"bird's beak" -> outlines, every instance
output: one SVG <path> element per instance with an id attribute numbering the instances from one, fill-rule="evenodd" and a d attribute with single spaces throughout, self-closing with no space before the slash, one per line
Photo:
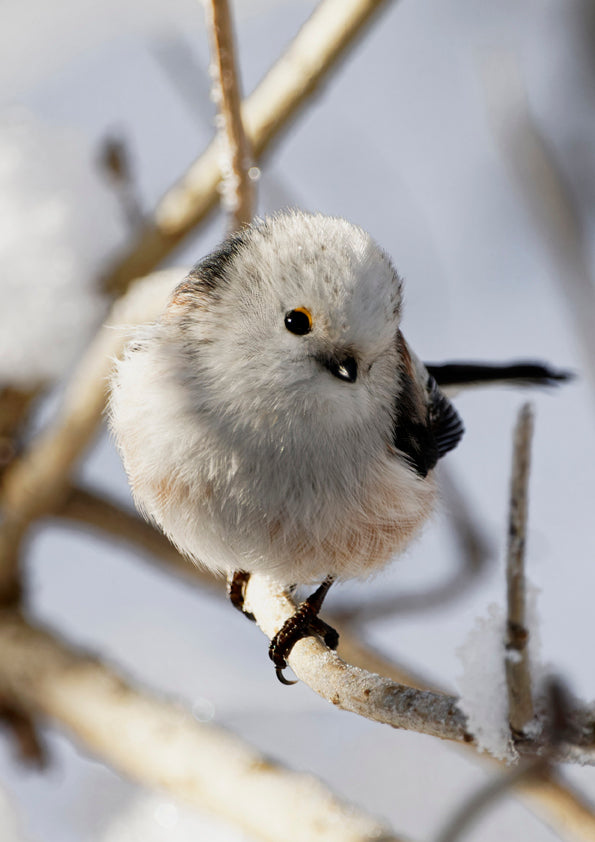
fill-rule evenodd
<path id="1" fill-rule="evenodd" d="M 334 355 L 321 359 L 322 364 L 337 378 L 350 383 L 354 383 L 357 378 L 357 363 L 353 356 L 347 355 Z"/>

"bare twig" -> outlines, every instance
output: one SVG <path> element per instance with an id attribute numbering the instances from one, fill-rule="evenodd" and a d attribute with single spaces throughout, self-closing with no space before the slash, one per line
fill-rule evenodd
<path id="1" fill-rule="evenodd" d="M 151 321 L 164 309 L 168 296 L 176 282 L 183 276 L 184 270 L 169 269 L 149 277 L 115 305 L 108 321 L 99 331 L 76 370 L 56 420 L 33 443 L 29 450 L 13 463 L 5 475 L 0 498 L 3 518 L 0 527 L 0 602 L 11 603 L 18 593 L 18 550 L 23 534 L 31 521 L 60 507 L 68 491 L 70 473 L 77 459 L 93 438 L 105 407 L 107 385 L 114 358 L 119 354 L 127 339 L 131 325 Z"/>
<path id="2" fill-rule="evenodd" d="M 191 804 L 213 812 L 240 826 L 244 831 L 268 842 L 320 840 L 327 842 L 399 842 L 385 825 L 340 801 L 312 777 L 288 771 L 245 744 L 240 739 L 211 724 L 198 722 L 177 704 L 162 701 L 136 689 L 96 659 L 67 646 L 48 633 L 34 628 L 13 612 L 0 613 L 0 692 L 35 714 L 46 715 L 71 731 L 85 746 L 125 774 L 146 785 L 163 789 Z"/>
<path id="3" fill-rule="evenodd" d="M 241 88 L 235 58 L 234 36 L 228 0 L 208 0 L 205 4 L 211 41 L 213 87 L 221 124 L 219 128 L 219 142 L 223 152 L 220 162 L 223 207 L 231 213 L 231 230 L 250 223 L 253 213 L 254 182 L 249 175 L 251 154 L 245 133 L 241 113 Z"/>
<path id="4" fill-rule="evenodd" d="M 322 0 L 285 52 L 243 104 L 242 111 L 244 126 L 256 160 L 260 158 L 271 143 L 319 87 L 328 74 L 337 64 L 381 7 L 387 5 L 388 0 Z M 132 280 L 147 273 L 176 248 L 180 242 L 216 205 L 221 175 L 218 146 L 213 141 L 175 186 L 167 192 L 158 205 L 153 221 L 147 224 L 132 245 L 105 278 L 104 285 L 109 291 L 124 290 Z"/>
<path id="5" fill-rule="evenodd" d="M 506 649 L 506 673 L 509 707 L 509 722 L 514 733 L 521 733 L 534 714 L 533 707 L 528 645 L 529 633 L 526 626 L 525 615 L 525 572 L 524 567 L 528 504 L 528 488 L 530 465 L 530 450 L 533 427 L 533 412 L 530 404 L 525 404 L 520 410 L 514 435 L 514 448 L 509 511 L 508 542 L 506 574 L 507 578 L 507 626 Z"/>

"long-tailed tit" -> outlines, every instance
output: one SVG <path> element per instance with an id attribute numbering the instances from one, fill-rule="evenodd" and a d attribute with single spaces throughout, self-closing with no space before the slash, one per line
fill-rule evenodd
<path id="1" fill-rule="evenodd" d="M 231 237 L 196 266 L 173 293 L 161 320 L 138 331 L 117 368 L 112 385 L 111 420 L 137 505 L 190 559 L 229 576 L 231 601 L 241 608 L 243 585 L 251 572 L 263 572 L 283 584 L 323 583 L 272 641 L 270 652 L 280 678 L 292 645 L 301 636 L 317 632 L 333 647 L 338 635 L 317 616 L 331 581 L 367 574 L 383 566 L 414 538 L 432 511 L 436 496 L 435 464 L 460 441 L 464 425 L 439 386 L 505 377 L 545 381 L 561 376 L 543 367 L 423 366 L 401 334 L 402 283 L 385 252 L 364 231 L 342 219 L 293 211 L 259 221 Z"/>

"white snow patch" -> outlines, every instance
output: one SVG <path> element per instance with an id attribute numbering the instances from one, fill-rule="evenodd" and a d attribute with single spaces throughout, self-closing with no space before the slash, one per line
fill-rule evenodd
<path id="1" fill-rule="evenodd" d="M 98 275 L 113 249 L 123 241 L 124 231 L 121 210 L 116 197 L 103 180 L 93 160 L 93 152 L 84 139 L 67 129 L 47 126 L 39 122 L 23 109 L 13 109 L 0 116 L 0 382 L 27 387 L 55 379 L 74 358 L 92 329 L 104 316 L 105 304 L 96 286 Z"/>
<path id="2" fill-rule="evenodd" d="M 500 759 L 512 758 L 512 750 L 508 720 L 508 703 L 505 670 L 505 616 L 500 606 L 492 603 L 488 608 L 488 618 L 478 618 L 465 643 L 456 651 L 463 665 L 463 673 L 456 679 L 460 695 L 459 705 L 468 718 L 469 730 L 477 740 L 479 748 Z"/>

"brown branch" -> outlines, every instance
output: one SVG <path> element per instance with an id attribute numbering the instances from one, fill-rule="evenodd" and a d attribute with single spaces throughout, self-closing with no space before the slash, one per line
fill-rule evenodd
<path id="1" fill-rule="evenodd" d="M 71 486 L 61 508 L 53 514 L 58 517 L 69 519 L 77 525 L 94 529 L 138 548 L 150 558 L 167 564 L 159 564 L 160 569 L 180 576 L 187 580 L 212 590 L 216 589 L 219 582 L 222 595 L 224 591 L 224 579 L 217 580 L 207 569 L 192 563 L 181 555 L 162 532 L 140 517 L 133 511 L 122 507 L 115 502 L 86 489 Z"/>
<path id="2" fill-rule="evenodd" d="M 221 123 L 219 130 L 219 142 L 223 153 L 220 165 L 222 176 L 221 188 L 223 205 L 231 214 L 231 229 L 236 229 L 251 222 L 253 213 L 254 183 L 249 174 L 251 153 L 244 129 L 241 112 L 241 88 L 236 64 L 233 28 L 228 0 L 209 0 L 205 5 L 209 27 L 211 43 L 213 86 Z"/>
<path id="3" fill-rule="evenodd" d="M 329 73 L 363 32 L 375 13 L 388 4 L 388 0 L 322 0 L 284 53 L 249 97 L 244 101 L 242 109 L 243 122 L 255 159 L 259 159 L 299 110 L 319 88 Z M 149 272 L 174 250 L 185 236 L 208 215 L 217 202 L 221 173 L 218 145 L 214 141 L 160 201 L 153 218 L 105 278 L 104 287 L 112 292 L 126 289 L 132 280 Z"/>
<path id="4" fill-rule="evenodd" d="M 65 727 L 92 752 L 129 777 L 151 787 L 163 789 L 190 804 L 215 813 L 236 824 L 245 832 L 267 842 L 315 840 L 324 838 L 326 842 L 400 842 L 387 827 L 352 806 L 341 802 L 311 776 L 288 771 L 256 751 L 237 737 L 212 724 L 199 722 L 177 704 L 163 701 L 133 687 L 101 662 L 66 645 L 47 632 L 31 627 L 15 612 L 0 612 L 0 692 L 35 715 L 45 715 Z"/>
<path id="5" fill-rule="evenodd" d="M 132 325 L 151 321 L 164 309 L 169 293 L 185 271 L 169 269 L 147 278 L 114 306 L 110 318 L 97 334 L 76 370 L 55 421 L 33 441 L 28 451 L 6 471 L 0 497 L 3 518 L 0 524 L 0 603 L 9 604 L 18 596 L 18 563 L 20 542 L 28 526 L 35 518 L 60 508 L 68 492 L 70 473 L 77 460 L 93 439 L 105 406 L 107 385 L 114 359 L 121 351 L 128 337 Z"/>
<path id="6" fill-rule="evenodd" d="M 509 706 L 509 722 L 514 733 L 520 734 L 534 716 L 528 646 L 529 636 L 525 618 L 525 552 L 528 506 L 528 489 L 530 466 L 530 449 L 533 430 L 533 412 L 530 404 L 525 404 L 520 410 L 514 434 L 514 446 L 509 513 L 507 563 L 506 567 L 507 591 L 506 675 Z"/>

